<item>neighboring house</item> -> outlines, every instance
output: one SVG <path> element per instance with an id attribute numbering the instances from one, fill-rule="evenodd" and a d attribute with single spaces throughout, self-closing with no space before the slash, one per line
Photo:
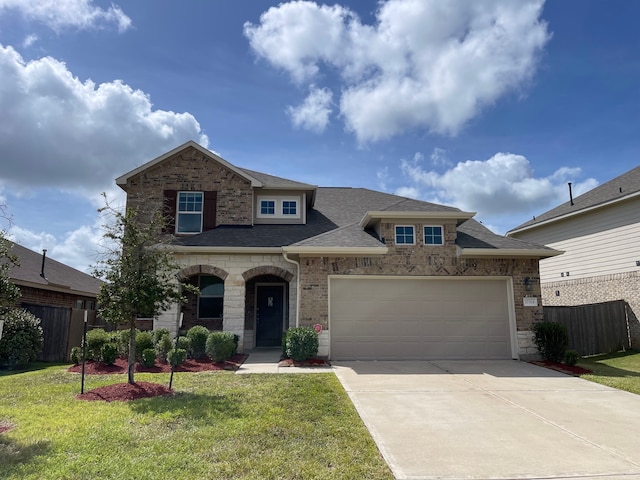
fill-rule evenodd
<path id="1" fill-rule="evenodd" d="M 640 346 L 640 273 L 640 166 L 629 171 L 511 230 L 507 236 L 548 246 L 566 252 L 561 256 L 545 259 L 540 262 L 540 270 L 543 304 L 548 305 L 575 305 L 597 303 L 614 300 L 625 300 L 628 304 L 627 314 L 632 345 Z"/>
<path id="2" fill-rule="evenodd" d="M 517 358 L 537 352 L 531 341 L 531 324 L 543 317 L 539 298 L 538 260 L 558 254 L 555 250 L 494 234 L 472 218 L 474 213 L 361 188 L 323 188 L 240 168 L 191 141 L 116 179 L 117 184 L 127 192 L 127 207 L 163 208 L 171 219 L 166 232 L 172 235 L 177 261 L 184 266 L 177 274 L 179 280 L 200 286 L 201 295 L 192 297 L 183 310 L 185 328 L 198 324 L 239 335 L 239 349 L 280 345 L 283 331 L 292 326 L 314 326 L 320 330 L 320 355 L 337 359 Z M 177 330 L 178 306 L 155 319 L 155 326 Z"/>
<path id="3" fill-rule="evenodd" d="M 20 288 L 21 295 L 19 301 L 19 305 L 40 305 L 54 307 L 67 307 L 90 310 L 96 310 L 96 298 L 100 288 L 101 281 L 85 273 L 47 257 L 45 252 L 37 253 L 13 242 L 11 253 L 17 256 L 19 265 L 12 267 L 9 272 L 10 280 Z"/>

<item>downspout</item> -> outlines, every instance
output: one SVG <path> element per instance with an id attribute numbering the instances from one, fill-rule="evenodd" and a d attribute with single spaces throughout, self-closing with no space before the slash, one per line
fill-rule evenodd
<path id="1" fill-rule="evenodd" d="M 297 273 L 296 278 L 297 288 L 296 286 L 297 291 L 296 298 L 296 309 L 295 326 L 299 328 L 299 322 L 300 300 L 300 294 L 301 290 L 300 285 L 300 263 L 296 261 L 289 258 L 286 251 L 283 251 L 282 253 L 284 260 L 288 262 L 296 265 L 296 271 Z"/>

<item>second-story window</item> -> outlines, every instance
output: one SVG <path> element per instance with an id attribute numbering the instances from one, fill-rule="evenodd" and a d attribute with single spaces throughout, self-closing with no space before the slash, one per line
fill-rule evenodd
<path id="1" fill-rule="evenodd" d="M 424 226 L 424 241 L 425 245 L 444 245 L 443 236 L 443 231 L 442 226 Z"/>
<path id="2" fill-rule="evenodd" d="M 200 233 L 202 230 L 203 206 L 203 192 L 179 192 L 178 196 L 176 232 L 180 234 Z"/>
<path id="3" fill-rule="evenodd" d="M 283 215 L 297 215 L 297 201 L 284 200 L 282 203 L 282 211 Z"/>
<path id="4" fill-rule="evenodd" d="M 414 226 L 395 226 L 395 241 L 396 245 L 415 245 L 415 237 Z"/>
<path id="5" fill-rule="evenodd" d="M 262 215 L 275 215 L 275 201 L 273 200 L 261 200 L 261 202 L 260 211 Z"/>

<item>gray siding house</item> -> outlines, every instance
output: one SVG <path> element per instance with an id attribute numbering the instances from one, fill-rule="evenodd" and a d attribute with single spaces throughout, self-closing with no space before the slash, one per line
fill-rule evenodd
<path id="1" fill-rule="evenodd" d="M 531 324 L 542 317 L 539 286 L 539 259 L 559 254 L 554 249 L 495 234 L 473 219 L 475 213 L 362 188 L 323 188 L 238 167 L 192 141 L 187 143 L 119 177 L 115 182 L 127 192 L 127 207 L 164 208 L 169 220 L 166 231 L 172 240 L 174 255 L 182 266 L 176 278 L 199 286 L 202 294 L 154 319 L 154 326 L 177 330 L 177 319 L 183 314 L 185 328 L 199 323 L 213 330 L 229 331 L 240 336 L 240 350 L 279 345 L 284 331 L 292 326 L 313 326 L 320 331 L 320 355 L 337 359 L 517 358 L 537 353 L 531 341 Z"/>

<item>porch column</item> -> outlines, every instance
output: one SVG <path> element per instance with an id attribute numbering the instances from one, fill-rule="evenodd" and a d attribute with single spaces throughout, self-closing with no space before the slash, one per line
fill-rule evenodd
<path id="1" fill-rule="evenodd" d="M 229 274 L 224 283 L 223 329 L 224 330 L 239 336 L 238 348 L 238 352 L 242 353 L 244 349 L 245 297 L 245 281 L 241 274 Z"/>

